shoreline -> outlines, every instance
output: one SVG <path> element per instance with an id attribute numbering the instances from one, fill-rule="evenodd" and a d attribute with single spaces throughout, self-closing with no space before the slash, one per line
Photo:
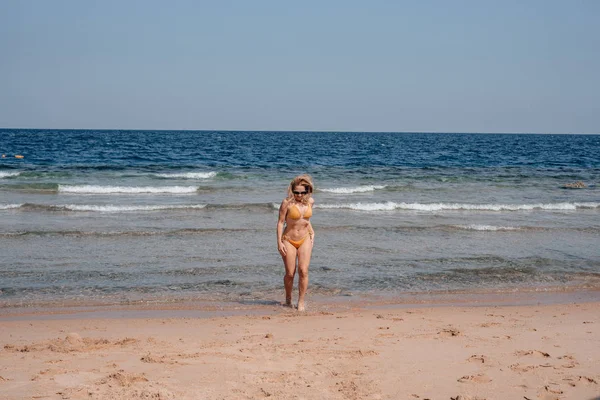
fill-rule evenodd
<path id="1" fill-rule="evenodd" d="M 539 305 L 555 305 L 593 303 L 600 303 L 600 290 L 573 290 L 569 288 L 560 291 L 554 290 L 547 291 L 523 290 L 510 292 L 466 291 L 423 293 L 407 293 L 402 295 L 388 296 L 361 295 L 357 296 L 336 296 L 308 295 L 307 302 L 309 312 L 340 312 L 356 309 L 390 309 L 456 307 L 487 307 L 502 306 L 513 307 Z M 117 318 L 211 318 L 241 315 L 270 315 L 289 310 L 282 302 L 274 299 L 261 300 L 249 299 L 237 301 L 194 301 L 186 300 L 166 302 L 142 301 L 126 304 L 83 304 L 79 303 L 28 306 L 8 306 L 0 308 L 0 321 L 6 321 L 32 319 L 71 319 L 84 318 L 88 319 Z"/>

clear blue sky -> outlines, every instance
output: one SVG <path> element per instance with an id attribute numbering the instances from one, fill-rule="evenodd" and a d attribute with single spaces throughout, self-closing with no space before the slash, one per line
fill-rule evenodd
<path id="1" fill-rule="evenodd" d="M 313 1 L 162 1 L 1 0 L 0 5 L 0 127 L 51 128 L 393 131 L 600 133 L 600 1 L 594 0 L 353 1 L 349 0 Z"/>

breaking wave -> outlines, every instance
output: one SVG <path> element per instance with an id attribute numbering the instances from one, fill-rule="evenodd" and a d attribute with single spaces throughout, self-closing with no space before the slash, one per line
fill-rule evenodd
<path id="1" fill-rule="evenodd" d="M 163 173 L 153 174 L 153 176 L 164 178 L 185 179 L 208 179 L 213 178 L 217 176 L 217 172 L 212 171 L 210 172 L 197 172 L 175 173 Z"/>
<path id="2" fill-rule="evenodd" d="M 58 192 L 66 193 L 89 194 L 112 194 L 116 193 L 127 194 L 141 194 L 146 193 L 155 194 L 159 193 L 178 194 L 184 194 L 195 193 L 199 187 L 193 186 L 167 186 L 159 187 L 147 186 L 143 187 L 111 186 L 83 185 L 58 185 Z"/>
<path id="3" fill-rule="evenodd" d="M 132 204 L 126 205 L 104 204 L 46 204 L 24 203 L 22 204 L 0 204 L 0 210 L 18 209 L 24 211 L 51 212 L 79 211 L 98 212 L 117 212 L 148 211 L 191 210 L 205 209 L 210 210 L 253 210 L 270 212 L 272 209 L 272 203 L 255 203 L 233 204 L 160 204 L 148 205 Z"/>
<path id="4" fill-rule="evenodd" d="M 21 204 L 0 204 L 0 210 L 16 209 L 21 207 L 23 205 Z"/>
<path id="5" fill-rule="evenodd" d="M 17 176 L 21 174 L 20 172 L 12 172 L 0 171 L 0 179 L 4 178 L 13 177 Z"/>
<path id="6" fill-rule="evenodd" d="M 370 192 L 381 189 L 385 189 L 386 185 L 369 185 L 365 186 L 349 187 L 329 188 L 320 189 L 320 191 L 325 192 L 337 194 L 344 194 L 363 193 Z"/>
<path id="7" fill-rule="evenodd" d="M 518 227 L 502 226 L 485 225 L 475 224 L 468 225 L 456 225 L 452 227 L 462 230 L 487 231 L 513 231 L 519 230 L 523 229 Z"/>
<path id="8" fill-rule="evenodd" d="M 169 210 L 192 209 L 202 209 L 206 207 L 206 204 L 198 204 L 196 205 L 136 205 L 128 206 L 106 205 L 71 205 L 57 206 L 57 208 L 62 208 L 66 210 L 77 211 L 111 212 L 149 211 Z"/>

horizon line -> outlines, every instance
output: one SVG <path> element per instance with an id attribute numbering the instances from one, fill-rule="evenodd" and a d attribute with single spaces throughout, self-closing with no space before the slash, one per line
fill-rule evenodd
<path id="1" fill-rule="evenodd" d="M 0 131 L 13 130 L 54 131 L 124 131 L 147 132 L 240 132 L 289 133 L 381 133 L 404 134 L 468 134 L 525 135 L 600 135 L 600 133 L 586 132 L 582 133 L 568 132 L 570 133 L 560 132 L 503 132 L 457 131 L 376 131 L 348 130 L 256 130 L 252 129 L 248 130 L 232 129 L 148 129 L 100 128 L 19 128 L 11 127 L 9 128 L 0 128 Z"/>

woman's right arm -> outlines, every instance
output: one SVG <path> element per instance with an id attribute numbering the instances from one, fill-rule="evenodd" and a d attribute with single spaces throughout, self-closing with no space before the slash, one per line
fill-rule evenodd
<path id="1" fill-rule="evenodd" d="M 285 199 L 280 206 L 279 211 L 279 215 L 277 225 L 277 246 L 279 251 L 282 256 L 285 256 L 287 251 L 282 239 L 284 223 L 285 223 L 285 218 L 287 211 L 287 203 Z"/>

